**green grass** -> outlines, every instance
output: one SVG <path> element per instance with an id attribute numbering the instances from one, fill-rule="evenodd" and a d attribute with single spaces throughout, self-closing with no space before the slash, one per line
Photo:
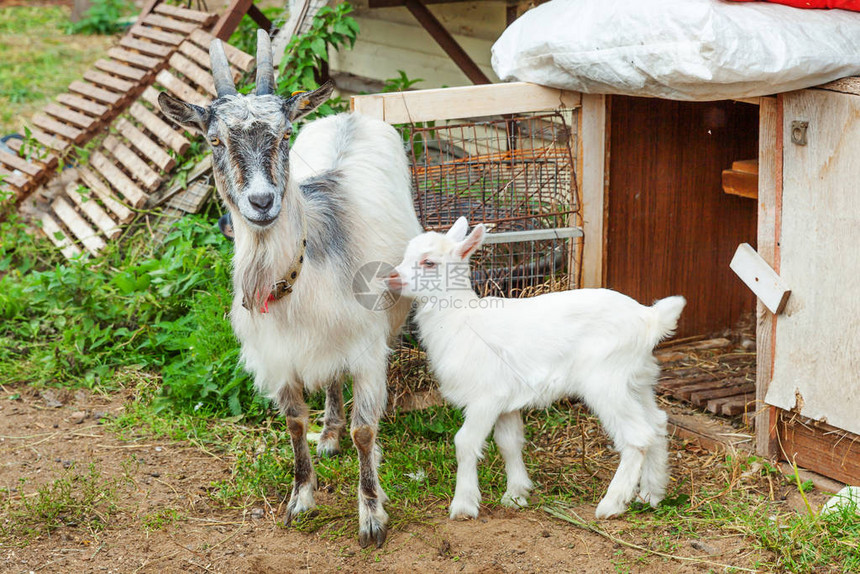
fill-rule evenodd
<path id="1" fill-rule="evenodd" d="M 68 7 L 48 6 L 29 7 L 25 6 L 0 7 L 0 51 L 3 55 L 3 63 L 0 67 L 0 130 L 3 134 L 15 131 L 22 133 L 24 118 L 28 118 L 51 98 L 66 89 L 71 82 L 81 78 L 84 71 L 103 55 L 108 46 L 114 41 L 112 37 L 75 35 L 66 35 L 65 29 L 69 21 Z"/>

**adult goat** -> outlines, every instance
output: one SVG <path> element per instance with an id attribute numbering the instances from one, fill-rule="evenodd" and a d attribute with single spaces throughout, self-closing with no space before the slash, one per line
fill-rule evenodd
<path id="1" fill-rule="evenodd" d="M 216 39 L 209 48 L 217 97 L 207 108 L 200 107 L 161 93 L 158 101 L 165 114 L 179 124 L 205 134 L 212 149 L 214 182 L 231 215 L 235 238 L 231 323 L 241 344 L 244 366 L 254 374 L 257 388 L 275 401 L 287 422 L 295 458 L 294 483 L 285 521 L 313 507 L 316 481 L 307 443 L 308 411 L 302 393 L 328 387 L 323 432 L 317 450 L 321 454 L 336 454 L 344 422 L 341 378 L 350 373 L 353 378 L 352 438 L 359 455 L 360 477 L 358 490 L 361 546 L 384 543 L 388 517 L 383 506 L 387 499 L 378 482 L 377 467 L 380 457 L 376 441 L 379 420 L 387 400 L 386 372 L 389 340 L 402 324 L 409 309 L 408 301 L 396 302 L 383 311 L 364 307 L 352 290 L 358 269 L 371 262 L 398 261 L 409 239 L 421 232 L 412 204 L 409 170 L 402 140 L 390 125 L 359 115 L 343 114 L 314 121 L 305 126 L 290 150 L 291 125 L 328 99 L 331 85 L 284 99 L 273 93 L 274 77 L 270 39 L 262 30 L 258 31 L 256 93 L 242 96 L 235 89 L 222 44 Z M 370 286 L 382 298 L 386 293 L 381 281 Z"/>

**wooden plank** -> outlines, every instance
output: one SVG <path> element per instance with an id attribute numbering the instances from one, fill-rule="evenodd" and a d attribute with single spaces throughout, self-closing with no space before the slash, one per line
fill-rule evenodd
<path id="1" fill-rule="evenodd" d="M 747 413 L 753 413 L 756 409 L 755 393 L 750 393 L 739 397 L 735 397 L 710 401 L 707 406 L 707 410 L 715 414 L 720 414 L 724 416 L 736 416 Z"/>
<path id="2" fill-rule="evenodd" d="M 33 124 L 41 128 L 50 133 L 61 136 L 78 144 L 83 142 L 87 134 L 81 130 L 57 121 L 43 114 L 35 114 L 32 120 Z"/>
<path id="3" fill-rule="evenodd" d="M 169 125 L 139 103 L 134 103 L 130 109 L 130 114 L 146 129 L 154 135 L 161 141 L 179 154 L 184 154 L 190 146 L 190 142 L 181 134 L 177 132 Z"/>
<path id="4" fill-rule="evenodd" d="M 178 50 L 196 63 L 205 70 L 211 70 L 211 60 L 208 53 L 192 42 L 186 41 L 179 46 Z"/>
<path id="5" fill-rule="evenodd" d="M 97 124 L 97 120 L 87 115 L 75 112 L 68 108 L 51 102 L 43 108 L 45 112 L 64 122 L 74 125 L 84 130 L 89 130 Z"/>
<path id="6" fill-rule="evenodd" d="M 130 29 L 129 34 L 139 38 L 143 38 L 151 40 L 174 47 L 180 44 L 185 39 L 184 35 L 163 31 L 137 24 Z"/>
<path id="7" fill-rule="evenodd" d="M 160 105 L 158 99 L 159 91 L 152 86 L 148 86 L 141 95 L 141 99 L 148 103 L 156 110 L 160 111 Z"/>
<path id="8" fill-rule="evenodd" d="M 84 79 L 95 84 L 114 91 L 127 96 L 136 86 L 134 83 L 100 72 L 92 70 L 88 70 L 83 74 Z"/>
<path id="9" fill-rule="evenodd" d="M 170 58 L 169 63 L 173 68 L 195 84 L 203 89 L 213 97 L 217 97 L 217 93 L 215 89 L 214 81 L 210 73 L 197 65 L 184 56 L 179 53 L 174 53 Z"/>
<path id="10" fill-rule="evenodd" d="M 759 166 L 757 232 L 757 252 L 772 268 L 779 268 L 775 256 L 777 195 L 781 189 L 782 141 L 782 120 L 776 98 L 762 98 L 759 109 Z M 765 405 L 765 399 L 772 377 L 773 355 L 773 331 L 775 319 L 762 303 L 758 300 L 756 315 L 756 344 L 757 350 L 756 373 L 756 400 L 755 421 L 756 453 L 761 456 L 771 457 L 777 454 L 775 415 L 774 409 Z"/>
<path id="11" fill-rule="evenodd" d="M 605 232 L 607 215 L 605 198 L 608 184 L 606 165 L 607 143 L 606 133 L 607 119 L 607 101 L 604 95 L 582 94 L 582 107 L 579 114 L 578 145 L 573 149 L 577 150 L 577 172 L 582 201 L 582 225 L 584 233 L 582 253 L 582 268 L 581 287 L 598 288 L 604 286 L 604 273 L 606 236 Z"/>
<path id="12" fill-rule="evenodd" d="M 123 96 L 101 88 L 79 81 L 74 81 L 69 87 L 69 91 L 77 93 L 85 97 L 101 102 L 110 106 L 114 106 L 122 100 Z"/>
<path id="13" fill-rule="evenodd" d="M 722 171 L 722 188 L 725 193 L 742 197 L 754 199 L 758 198 L 758 174 L 745 172 L 732 169 Z"/>
<path id="14" fill-rule="evenodd" d="M 753 174 L 758 174 L 759 170 L 759 159 L 749 159 L 747 160 L 743 160 L 733 161 L 731 169 L 737 171 Z"/>
<path id="15" fill-rule="evenodd" d="M 168 202 L 168 207 L 180 209 L 188 213 L 198 213 L 203 205 L 209 197 L 213 189 L 212 184 L 207 180 L 198 180 L 191 183 L 186 190 L 176 195 Z"/>
<path id="16" fill-rule="evenodd" d="M 222 40 L 226 41 L 236 29 L 244 16 L 253 5 L 253 0 L 231 0 L 229 5 L 222 13 L 220 18 L 213 28 L 213 34 Z"/>
<path id="17" fill-rule="evenodd" d="M 244 72 L 249 72 L 255 66 L 255 58 L 224 42 L 224 47 L 225 53 L 229 62 L 240 69 Z M 192 41 L 204 50 L 208 52 L 210 44 L 215 37 L 199 29 L 197 29 L 188 36 Z"/>
<path id="18" fill-rule="evenodd" d="M 40 217 L 43 232 L 53 244 L 59 248 L 64 256 L 68 259 L 81 255 L 81 251 L 72 241 L 61 228 L 51 215 L 44 213 Z"/>
<path id="19" fill-rule="evenodd" d="M 102 231 L 108 239 L 114 239 L 120 235 L 122 231 L 121 227 L 114 221 L 96 201 L 94 197 L 83 197 L 78 190 L 79 184 L 75 182 L 71 182 L 65 189 L 66 194 L 81 211 Z M 85 188 L 86 192 L 91 192 Z"/>
<path id="20" fill-rule="evenodd" d="M 113 47 L 108 50 L 107 55 L 115 60 L 127 63 L 149 71 L 155 71 L 163 63 L 163 59 L 150 57 L 139 53 L 117 47 Z"/>
<path id="21" fill-rule="evenodd" d="M 151 26 L 163 29 L 172 32 L 177 32 L 185 36 L 199 27 L 199 24 L 175 19 L 159 14 L 150 14 L 142 19 L 142 23 Z"/>
<path id="22" fill-rule="evenodd" d="M 135 214 L 114 195 L 108 186 L 94 173 L 88 169 L 84 168 L 78 168 L 78 172 L 82 182 L 101 200 L 105 207 L 116 215 L 120 223 L 127 223 L 133 219 Z"/>
<path id="23" fill-rule="evenodd" d="M 738 378 L 726 378 L 687 385 L 670 389 L 669 394 L 680 400 L 691 401 L 692 394 L 698 392 L 702 392 L 747 382 L 744 376 Z"/>
<path id="24" fill-rule="evenodd" d="M 161 181 L 160 175 L 156 172 L 115 136 L 110 135 L 105 138 L 102 146 L 111 153 L 125 169 L 129 173 L 140 182 L 145 190 L 150 192 L 157 188 Z"/>
<path id="25" fill-rule="evenodd" d="M 748 394 L 754 397 L 755 385 L 752 381 L 727 385 L 720 388 L 699 391 L 691 393 L 690 398 L 690 402 L 695 406 L 701 406 L 714 399 L 718 399 Z M 716 413 L 720 411 L 711 411 Z"/>
<path id="26" fill-rule="evenodd" d="M 776 424 L 783 456 L 788 461 L 848 484 L 860 484 L 860 436 L 844 431 L 825 423 L 820 423 L 801 417 L 797 417 L 783 413 Z"/>
<path id="27" fill-rule="evenodd" d="M 24 141 L 16 138 L 7 139 L 6 145 L 15 151 L 24 160 L 35 164 L 41 168 L 46 170 L 50 170 L 56 167 L 58 160 L 57 156 L 49 151 L 49 148 L 45 147 L 40 144 L 31 149 L 29 160 L 26 156 L 27 152 L 24 148 Z"/>
<path id="28" fill-rule="evenodd" d="M 44 170 L 38 166 L 28 162 L 22 158 L 4 151 L 0 150 L 0 162 L 10 170 L 18 170 L 29 176 L 34 178 L 40 175 Z"/>
<path id="29" fill-rule="evenodd" d="M 110 110 L 107 106 L 73 94 L 64 93 L 57 96 L 56 100 L 62 104 L 69 107 L 86 113 L 95 117 L 99 117 L 107 113 Z"/>
<path id="30" fill-rule="evenodd" d="M 140 52 L 145 55 L 160 58 L 167 58 L 173 50 L 173 47 L 166 46 L 143 40 L 133 38 L 127 34 L 119 41 L 119 46 Z"/>
<path id="31" fill-rule="evenodd" d="M 203 27 L 207 26 L 217 19 L 217 15 L 215 14 L 182 8 L 162 3 L 154 7 L 154 12 L 178 19 L 196 23 Z"/>
<path id="32" fill-rule="evenodd" d="M 103 148 L 111 153 L 118 162 L 125 170 L 129 174 L 141 183 L 145 190 L 150 191 L 158 187 L 162 179 L 160 175 L 142 159 L 130 149 L 127 145 L 114 135 L 108 135 L 103 142 Z"/>
<path id="33" fill-rule="evenodd" d="M 165 172 L 172 170 L 177 161 L 164 151 L 158 144 L 153 141 L 129 121 L 124 118 L 120 118 L 116 124 L 116 129 L 136 148 L 148 159 Z"/>
<path id="34" fill-rule="evenodd" d="M 351 107 L 353 111 L 381 119 L 391 124 L 397 124 L 509 114 L 579 107 L 583 99 L 579 93 L 560 90 L 523 82 L 496 84 L 358 96 L 351 97 Z M 381 108 L 382 116 L 378 113 Z"/>
<path id="35" fill-rule="evenodd" d="M 167 189 L 162 188 L 150 196 L 150 198 L 145 206 L 147 210 L 161 205 L 186 190 L 190 183 L 193 182 L 207 173 L 211 174 L 212 165 L 211 162 L 211 154 L 207 154 L 188 172 L 187 177 L 184 183 L 177 182 Z"/>
<path id="36" fill-rule="evenodd" d="M 748 243 L 739 245 L 735 254 L 730 263 L 730 267 L 737 275 L 756 295 L 759 299 L 775 316 L 782 312 L 789 298 L 791 291 L 786 283 Z"/>
<path id="37" fill-rule="evenodd" d="M 137 208 L 143 205 L 146 201 L 147 197 L 145 193 L 134 183 L 132 179 L 118 168 L 100 152 L 96 152 L 91 155 L 90 161 L 91 166 L 95 169 L 110 183 L 111 187 L 119 192 L 133 207 Z"/>
<path id="38" fill-rule="evenodd" d="M 166 70 L 162 70 L 156 77 L 156 81 L 162 86 L 174 95 L 187 102 L 201 106 L 205 106 L 210 103 L 210 99 L 200 94 L 187 84 Z"/>
<path id="39" fill-rule="evenodd" d="M 57 197 L 51 204 L 54 213 L 66 226 L 91 254 L 96 255 L 105 247 L 105 243 L 95 230 L 91 228 L 84 218 L 80 216 L 68 202 L 61 197 Z"/>
<path id="40" fill-rule="evenodd" d="M 33 185 L 32 180 L 26 176 L 20 173 L 15 173 L 11 170 L 1 167 L 0 168 L 0 176 L 3 176 L 3 183 L 14 187 L 23 192 L 28 191 Z"/>
<path id="41" fill-rule="evenodd" d="M 61 139 L 55 137 L 36 128 L 30 128 L 32 138 L 42 145 L 49 149 L 55 150 L 59 153 L 63 153 L 69 147 L 69 143 Z"/>
<path id="42" fill-rule="evenodd" d="M 100 59 L 95 62 L 95 67 L 103 71 L 118 77 L 128 79 L 137 82 L 141 81 L 149 75 L 146 71 L 120 63 L 116 61 Z"/>
<path id="43" fill-rule="evenodd" d="M 849 94 L 860 95 L 860 77 L 854 76 L 843 78 L 818 86 L 817 89 L 827 90 L 837 92 L 845 93 Z"/>

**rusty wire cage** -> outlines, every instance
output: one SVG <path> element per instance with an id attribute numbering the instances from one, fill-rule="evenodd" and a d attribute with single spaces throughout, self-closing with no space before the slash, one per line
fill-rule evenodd
<path id="1" fill-rule="evenodd" d="M 520 297 L 579 286 L 582 242 L 580 201 L 575 170 L 577 109 L 561 110 L 452 122 L 442 126 L 432 122 L 399 126 L 411 156 L 414 204 L 421 223 L 426 230 L 446 231 L 460 216 L 466 216 L 472 226 L 483 222 L 489 230 L 484 246 L 472 259 L 472 283 L 481 296 Z M 389 380 L 395 395 L 424 390 L 433 384 L 415 340 L 415 329 L 409 322 L 395 351 Z"/>

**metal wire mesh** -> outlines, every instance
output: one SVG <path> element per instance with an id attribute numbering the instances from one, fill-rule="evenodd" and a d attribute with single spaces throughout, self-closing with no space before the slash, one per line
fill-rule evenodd
<path id="1" fill-rule="evenodd" d="M 420 221 L 426 230 L 445 231 L 462 215 L 473 225 L 484 222 L 490 233 L 484 246 L 472 259 L 472 284 L 481 296 L 523 297 L 578 286 L 581 248 L 580 198 L 576 187 L 574 138 L 578 110 L 560 110 L 551 112 L 519 115 L 440 125 L 434 123 L 405 125 L 400 128 L 412 160 L 414 202 Z M 394 353 L 389 380 L 395 395 L 429 388 L 434 384 L 416 342 L 416 328 L 409 322 Z"/>

